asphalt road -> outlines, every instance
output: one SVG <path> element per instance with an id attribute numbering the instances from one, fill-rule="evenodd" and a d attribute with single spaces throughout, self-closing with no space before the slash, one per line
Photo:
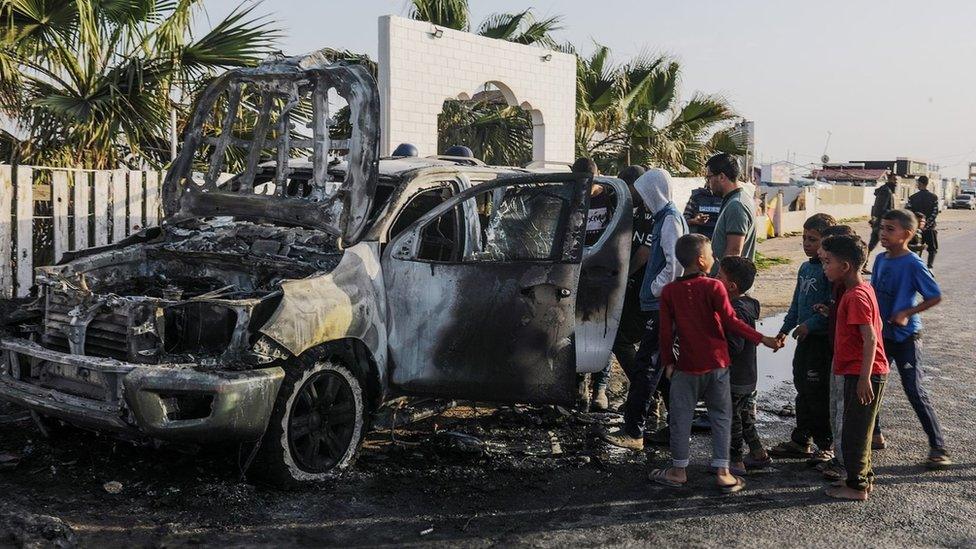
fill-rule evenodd
<path id="1" fill-rule="evenodd" d="M 708 435 L 696 435 L 690 486 L 675 490 L 647 483 L 646 468 L 664 463 L 630 453 L 610 451 L 595 438 L 593 419 L 567 416 L 550 409 L 462 409 L 394 433 L 374 435 L 355 472 L 333 482 L 290 493 L 239 481 L 230 462 L 219 457 L 140 448 L 83 433 L 71 433 L 50 441 L 41 439 L 33 426 L 11 409 L 0 409 L 0 451 L 21 456 L 15 466 L 0 467 L 0 546 L 29 532 L 33 539 L 79 543 L 84 546 L 129 545 L 175 546 L 200 544 L 266 546 L 310 545 L 621 546 L 625 545 L 782 547 L 787 546 L 976 546 L 976 376 L 973 319 L 976 297 L 972 266 L 976 251 L 976 217 L 959 214 L 959 221 L 943 231 L 937 276 L 947 299 L 925 316 L 925 347 L 929 384 L 956 466 L 945 472 L 929 472 L 919 464 L 927 452 L 925 437 L 893 374 L 885 397 L 884 416 L 889 448 L 875 454 L 876 490 L 868 503 L 835 502 L 822 494 L 825 484 L 817 473 L 798 461 L 778 461 L 773 471 L 750 475 L 744 493 L 719 496 L 706 472 Z M 770 444 L 787 436 L 790 422 L 765 413 L 761 433 Z M 764 407 L 773 409 L 790 395 L 782 385 L 766 397 Z M 109 494 L 103 486 L 108 480 L 120 482 L 121 494 Z"/>

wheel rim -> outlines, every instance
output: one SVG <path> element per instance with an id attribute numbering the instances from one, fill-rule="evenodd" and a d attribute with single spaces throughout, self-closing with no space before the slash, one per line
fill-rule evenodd
<path id="1" fill-rule="evenodd" d="M 346 453 L 354 435 L 356 420 L 356 403 L 353 391 L 348 381 L 337 372 L 325 371 L 316 374 L 307 380 L 297 393 L 289 418 L 288 440 L 293 459 L 301 469 L 310 472 L 322 472 L 330 470 L 340 462 Z"/>

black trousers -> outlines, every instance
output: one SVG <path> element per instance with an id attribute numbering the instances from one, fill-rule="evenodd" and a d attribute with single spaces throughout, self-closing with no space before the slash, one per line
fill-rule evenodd
<path id="1" fill-rule="evenodd" d="M 872 225 L 872 229 L 871 234 L 869 240 L 868 249 L 869 253 L 874 250 L 880 241 L 880 219 L 876 224 Z"/>
<path id="2" fill-rule="evenodd" d="M 832 356 L 832 349 L 826 334 L 808 334 L 803 340 L 798 342 L 793 359 L 793 378 L 797 394 L 795 402 L 796 414 L 796 427 L 790 436 L 793 441 L 804 446 L 813 441 L 821 451 L 828 449 L 833 441 L 830 420 L 830 387 Z"/>
<path id="3" fill-rule="evenodd" d="M 634 361 L 626 366 L 621 360 L 621 365 L 628 378 L 629 384 L 627 397 L 624 407 L 624 428 L 628 436 L 638 438 L 643 436 L 649 411 L 662 371 L 658 357 L 659 339 L 659 311 L 647 312 L 645 327 L 640 340 L 640 345 L 634 357 Z"/>
<path id="4" fill-rule="evenodd" d="M 924 229 L 921 234 L 923 243 L 925 244 L 928 251 L 928 257 L 927 264 L 930 269 L 934 266 L 934 260 L 938 250 L 938 229 Z"/>

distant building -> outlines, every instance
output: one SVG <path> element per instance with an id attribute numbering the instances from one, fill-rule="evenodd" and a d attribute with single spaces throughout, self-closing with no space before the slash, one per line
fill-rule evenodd
<path id="1" fill-rule="evenodd" d="M 875 168 L 869 168 L 859 161 L 850 163 L 842 163 L 824 164 L 822 168 L 811 171 L 810 178 L 821 182 L 844 185 L 863 186 L 871 187 L 884 184 L 890 171 L 887 167 Z"/>
<path id="2" fill-rule="evenodd" d="M 783 161 L 764 164 L 761 165 L 761 177 L 760 181 L 764 184 L 771 185 L 786 185 L 790 184 L 791 172 L 791 167 L 790 163 Z"/>

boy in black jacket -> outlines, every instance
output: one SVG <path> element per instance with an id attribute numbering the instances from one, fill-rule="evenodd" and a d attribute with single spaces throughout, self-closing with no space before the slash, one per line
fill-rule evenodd
<path id="1" fill-rule="evenodd" d="M 728 334 L 727 338 L 731 360 L 730 377 L 732 404 L 732 419 L 730 457 L 730 471 L 736 475 L 745 475 L 747 467 L 767 467 L 771 462 L 756 429 L 757 361 L 756 346 L 740 337 Z M 745 294 L 753 285 L 756 274 L 756 268 L 753 262 L 746 258 L 730 255 L 720 261 L 719 279 L 726 288 L 732 306 L 739 319 L 754 328 L 759 317 L 761 308 L 757 300 Z M 750 453 L 743 459 L 743 442 L 749 446 Z"/>

